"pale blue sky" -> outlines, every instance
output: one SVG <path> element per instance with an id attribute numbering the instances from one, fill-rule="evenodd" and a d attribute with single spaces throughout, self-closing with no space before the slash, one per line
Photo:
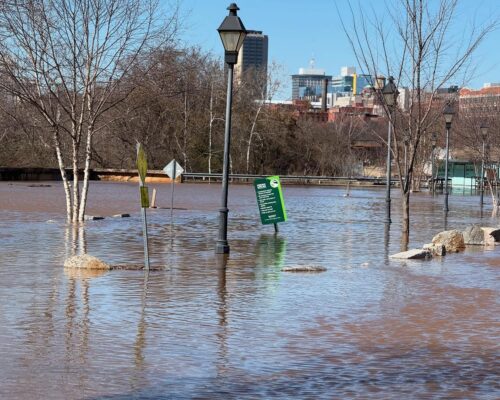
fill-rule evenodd
<path id="1" fill-rule="evenodd" d="M 314 56 L 316 68 L 326 69 L 327 74 L 338 75 L 341 67 L 348 65 L 357 66 L 356 60 L 346 37 L 342 29 L 336 9 L 336 4 L 342 12 L 346 12 L 347 0 L 240 0 L 236 2 L 240 9 L 239 15 L 247 29 L 261 30 L 269 36 L 269 62 L 274 61 L 284 66 L 283 80 L 285 84 L 284 89 L 278 97 L 284 99 L 291 97 L 291 74 L 296 73 L 300 67 L 307 67 Z M 183 16 L 183 29 L 182 40 L 188 45 L 198 45 L 203 49 L 221 57 L 223 53 L 222 45 L 216 30 L 227 13 L 226 9 L 231 0 L 183 0 L 181 4 L 181 12 Z M 476 72 L 467 86 L 479 88 L 486 82 L 500 82 L 500 30 L 496 30 L 483 43 L 475 55 Z M 462 0 L 457 14 L 456 37 L 460 38 L 460 25 L 470 23 L 472 18 L 476 21 L 484 21 L 495 15 L 500 15 L 500 0 Z M 369 7 L 378 6 L 382 9 L 393 0 L 367 0 L 360 3 Z"/>

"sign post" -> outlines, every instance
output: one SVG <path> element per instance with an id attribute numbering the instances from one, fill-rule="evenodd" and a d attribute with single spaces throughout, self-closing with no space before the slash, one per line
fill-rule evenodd
<path id="1" fill-rule="evenodd" d="M 137 165 L 139 177 L 140 185 L 141 212 L 142 216 L 143 230 L 144 250 L 145 268 L 148 272 L 150 268 L 149 262 L 148 239 L 147 225 L 146 210 L 149 206 L 149 196 L 148 189 L 145 185 L 146 176 L 147 172 L 147 160 L 146 155 L 142 146 L 140 143 L 137 143 Z"/>
<path id="2" fill-rule="evenodd" d="M 278 233 L 278 223 L 286 221 L 287 217 L 280 181 L 278 176 L 270 176 L 272 177 L 254 179 L 254 185 L 262 224 L 274 224 L 275 232 Z"/>
<path id="3" fill-rule="evenodd" d="M 179 165 L 175 159 L 173 159 L 170 163 L 163 168 L 163 170 L 171 180 L 171 226 L 172 228 L 174 201 L 174 195 L 175 181 L 184 171 L 184 169 Z"/>

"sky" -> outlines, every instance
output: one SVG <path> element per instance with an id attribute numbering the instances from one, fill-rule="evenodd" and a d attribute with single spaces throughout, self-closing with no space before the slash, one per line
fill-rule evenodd
<path id="1" fill-rule="evenodd" d="M 309 67 L 311 59 L 315 59 L 315 67 L 326 70 L 327 75 L 339 75 L 341 66 L 358 66 L 353 52 L 342 28 L 337 8 L 341 14 L 348 16 L 348 0 L 236 0 L 239 10 L 238 14 L 247 29 L 260 30 L 269 37 L 269 63 L 274 61 L 283 67 L 281 78 L 283 86 L 277 97 L 283 100 L 291 98 L 291 74 L 297 74 L 300 67 Z M 182 28 L 181 39 L 184 44 L 198 46 L 218 57 L 223 57 L 223 49 L 217 29 L 228 12 L 226 9 L 231 2 L 230 0 L 182 0 L 181 5 Z M 481 88 L 485 82 L 500 82 L 500 31 L 498 28 L 485 39 L 474 55 L 475 72 L 467 83 L 468 88 Z M 457 43 L 467 39 L 462 36 L 462 28 L 473 21 L 480 22 L 500 16 L 500 0 L 462 0 L 457 11 L 457 18 L 451 32 Z M 360 3 L 370 11 L 373 4 L 381 11 L 394 0 L 365 0 Z M 438 0 L 431 0 L 431 3 L 438 4 Z M 356 6 L 357 0 L 350 3 Z M 452 82 L 459 85 L 463 82 Z"/>

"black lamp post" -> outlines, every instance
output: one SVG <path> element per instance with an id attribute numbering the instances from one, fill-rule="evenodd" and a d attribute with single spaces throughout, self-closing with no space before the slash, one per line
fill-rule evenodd
<path id="1" fill-rule="evenodd" d="M 431 158 L 431 190 L 433 195 L 435 192 L 435 187 L 434 180 L 435 174 L 434 170 L 435 158 L 435 151 L 437 140 L 437 135 L 435 132 L 432 134 L 431 143 L 432 147 Z"/>
<path id="2" fill-rule="evenodd" d="M 238 53 L 243 43 L 246 34 L 246 30 L 241 20 L 236 14 L 239 9 L 235 3 L 231 3 L 228 8 L 229 12 L 218 29 L 225 51 L 225 61 L 227 65 L 228 80 L 227 87 L 227 96 L 225 126 L 224 147 L 222 185 L 222 197 L 219 218 L 219 226 L 218 237 L 215 250 L 217 254 L 225 254 L 229 253 L 230 249 L 227 239 L 228 209 L 227 207 L 228 197 L 229 158 L 230 150 L 231 128 L 231 116 L 232 94 L 234 63 L 237 64 Z"/>
<path id="3" fill-rule="evenodd" d="M 449 151 L 449 132 L 451 128 L 451 124 L 455 113 L 453 107 L 448 103 L 443 111 L 444 119 L 445 117 L 446 137 L 445 174 L 444 181 L 445 188 L 444 206 L 443 211 L 448 212 L 449 211 L 448 202 L 448 173 Z"/>
<path id="4" fill-rule="evenodd" d="M 485 147 L 487 136 L 488 131 L 488 127 L 483 123 L 480 127 L 481 134 L 482 138 L 482 161 L 481 165 L 480 182 L 480 206 L 482 207 L 483 203 L 484 189 L 484 174 L 485 152 Z"/>
<path id="5" fill-rule="evenodd" d="M 382 94 L 385 103 L 387 107 L 388 126 L 387 149 L 387 162 L 386 185 L 386 223 L 391 223 L 391 196 L 390 192 L 391 178 L 391 144 L 392 116 L 392 110 L 396 103 L 397 97 L 399 93 L 395 84 L 394 83 L 394 79 L 391 75 L 387 82 L 382 89 Z"/>

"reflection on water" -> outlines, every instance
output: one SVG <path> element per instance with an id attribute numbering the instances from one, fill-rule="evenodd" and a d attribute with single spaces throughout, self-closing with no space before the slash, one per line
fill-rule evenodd
<path id="1" fill-rule="evenodd" d="M 228 365 L 228 345 L 227 347 L 228 330 L 227 326 L 228 324 L 227 317 L 228 312 L 227 295 L 227 269 L 228 255 L 224 254 L 217 254 L 216 258 L 218 277 L 217 293 L 219 297 L 217 310 L 218 318 L 219 330 L 216 334 L 216 341 L 219 345 L 219 352 L 217 360 L 217 377 L 223 377 L 227 374 L 226 365 Z"/>
<path id="2" fill-rule="evenodd" d="M 273 266 L 278 268 L 282 266 L 284 261 L 286 250 L 286 238 L 277 235 L 261 234 L 257 242 L 256 251 L 256 261 L 258 266 L 266 267 Z"/>
<path id="3" fill-rule="evenodd" d="M 134 345 L 135 359 L 135 367 L 137 371 L 142 371 L 144 366 L 144 350 L 146 342 L 146 327 L 145 316 L 147 295 L 148 287 L 149 271 L 145 269 L 144 274 L 144 278 L 143 289 L 141 299 L 141 305 L 140 318 L 138 324 L 136 340 Z"/>
<path id="4" fill-rule="evenodd" d="M 214 256 L 220 187 L 216 185 L 178 185 L 175 201 L 186 210 L 176 210 L 172 233 L 169 210 L 148 210 L 151 262 L 169 266 L 166 272 L 115 271 L 75 272 L 61 267 L 66 257 L 87 252 L 114 264 L 139 263 L 143 261 L 142 230 L 135 185 L 92 184 L 89 213 L 108 216 L 123 212 L 132 213 L 132 218 L 94 221 L 73 228 L 64 222 L 64 207 L 58 208 L 61 189 L 56 182 L 50 189 L 0 184 L 0 341 L 0 399 L 259 398 L 385 398 L 500 398 L 499 298 L 498 247 L 485 251 L 480 247 L 426 262 L 390 260 L 389 255 L 401 250 L 401 218 L 398 194 L 393 192 L 392 225 L 386 224 L 383 190 L 351 190 L 351 197 L 344 197 L 342 188 L 286 187 L 288 220 L 275 235 L 269 226 L 260 225 L 252 186 L 231 186 L 229 233 L 231 256 Z M 423 193 L 412 196 L 410 249 L 426 243 L 443 228 L 460 228 L 481 220 L 483 225 L 497 226 L 499 221 L 487 216 L 488 204 L 482 217 L 476 197 L 450 196 L 450 213 L 442 215 L 442 197 Z M 322 274 L 282 274 L 283 265 L 318 264 L 329 268 Z M 158 203 L 170 201 L 168 187 L 158 186 Z M 40 196 L 40 208 L 27 201 Z"/>
<path id="5" fill-rule="evenodd" d="M 388 263 L 390 254 L 389 255 L 390 249 L 390 223 L 385 223 L 384 226 L 384 259 L 385 263 Z"/>

